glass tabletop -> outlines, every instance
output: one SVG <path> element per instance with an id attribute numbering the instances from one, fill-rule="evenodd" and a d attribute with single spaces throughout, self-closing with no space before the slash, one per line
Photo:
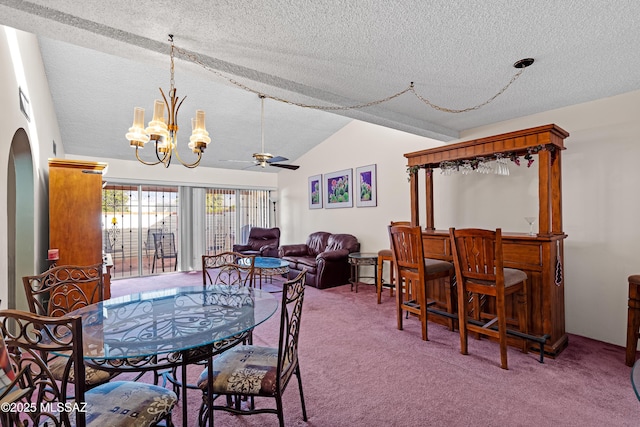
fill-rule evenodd
<path id="1" fill-rule="evenodd" d="M 379 254 L 373 253 L 366 253 L 354 252 L 356 253 L 351 253 L 347 256 L 352 259 L 370 259 L 374 258 L 377 259 L 378 255 Z"/>
<path id="2" fill-rule="evenodd" d="M 288 261 L 279 258 L 271 257 L 255 257 L 254 267 L 256 268 L 265 269 L 274 268 L 274 269 L 287 267 L 289 265 Z M 237 262 L 241 265 L 250 265 L 250 258 L 240 258 Z"/>
<path id="3" fill-rule="evenodd" d="M 631 374 L 631 381 L 637 398 L 640 400 L 640 360 L 636 361 L 632 369 Z"/>
<path id="4" fill-rule="evenodd" d="M 82 316 L 84 357 L 92 359 L 122 359 L 149 356 L 192 349 L 204 346 L 227 339 L 253 328 L 271 317 L 278 307 L 278 300 L 271 294 L 254 288 L 220 285 L 206 287 L 201 286 L 181 287 L 138 293 L 111 299 L 79 309 L 69 314 Z"/>

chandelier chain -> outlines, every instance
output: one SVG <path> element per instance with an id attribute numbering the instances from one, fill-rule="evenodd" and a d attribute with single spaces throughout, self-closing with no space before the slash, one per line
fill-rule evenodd
<path id="1" fill-rule="evenodd" d="M 291 105 L 306 108 L 328 111 L 334 111 L 360 109 L 375 106 L 392 100 L 410 92 L 418 99 L 426 105 L 436 110 L 449 113 L 462 113 L 476 110 L 490 103 L 505 92 L 522 74 L 526 68 L 522 68 L 517 71 L 506 85 L 490 98 L 483 102 L 471 107 L 460 109 L 454 109 L 441 106 L 434 103 L 417 92 L 412 81 L 408 87 L 403 90 L 381 99 L 372 101 L 365 103 L 346 106 L 332 106 L 309 104 L 302 103 L 271 95 L 266 94 L 250 87 L 202 62 L 197 55 L 188 52 L 178 47 L 175 47 L 176 51 L 185 58 L 194 63 L 200 66 L 237 87 L 260 96 Z M 174 46 L 172 41 L 172 71 L 173 69 L 173 52 Z"/>
<path id="2" fill-rule="evenodd" d="M 494 95 L 490 98 L 483 102 L 472 107 L 461 109 L 452 109 L 444 107 L 438 105 L 433 103 L 426 98 L 417 93 L 412 83 L 409 90 L 421 101 L 430 107 L 439 111 L 450 113 L 462 113 L 471 111 L 476 110 L 488 104 L 494 100 L 508 89 L 520 76 L 524 72 L 525 68 L 521 68 L 518 72 L 517 71 L 508 83 Z"/>
<path id="3" fill-rule="evenodd" d="M 175 48 L 173 39 L 173 35 L 169 34 L 169 40 L 171 44 L 170 57 L 170 93 L 172 92 L 175 86 L 175 82 L 174 73 L 175 75 L 174 66 L 174 52 Z"/>

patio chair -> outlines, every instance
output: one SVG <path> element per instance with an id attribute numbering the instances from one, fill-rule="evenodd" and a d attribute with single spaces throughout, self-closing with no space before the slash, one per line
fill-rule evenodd
<path id="1" fill-rule="evenodd" d="M 155 250 L 154 253 L 152 268 L 152 274 L 155 270 L 156 264 L 159 259 L 161 261 L 162 271 L 165 272 L 165 259 L 170 259 L 174 260 L 174 271 L 177 271 L 177 264 L 178 254 L 175 242 L 175 234 L 171 232 L 167 233 L 162 232 L 160 233 L 153 233 L 154 245 Z"/>

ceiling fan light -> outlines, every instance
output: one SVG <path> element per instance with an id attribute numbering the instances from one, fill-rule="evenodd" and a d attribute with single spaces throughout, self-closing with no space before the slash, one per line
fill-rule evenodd
<path id="1" fill-rule="evenodd" d="M 261 162 L 266 161 L 274 157 L 273 156 L 273 155 L 269 153 L 253 153 L 253 155 L 252 155 L 257 161 Z"/>
<path id="2" fill-rule="evenodd" d="M 132 126 L 126 135 L 127 140 L 129 140 L 132 147 L 138 147 L 143 148 L 145 143 L 149 141 L 149 135 L 145 132 L 144 125 L 144 109 L 139 107 L 134 107 L 134 118 Z"/>

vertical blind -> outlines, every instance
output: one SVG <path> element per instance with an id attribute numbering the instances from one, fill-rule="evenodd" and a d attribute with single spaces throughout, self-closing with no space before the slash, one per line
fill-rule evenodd
<path id="1" fill-rule="evenodd" d="M 248 231 L 251 227 L 269 227 L 269 190 L 248 190 L 216 189 L 212 188 L 206 190 L 206 254 L 212 254 L 232 250 L 233 245 L 246 243 Z"/>

